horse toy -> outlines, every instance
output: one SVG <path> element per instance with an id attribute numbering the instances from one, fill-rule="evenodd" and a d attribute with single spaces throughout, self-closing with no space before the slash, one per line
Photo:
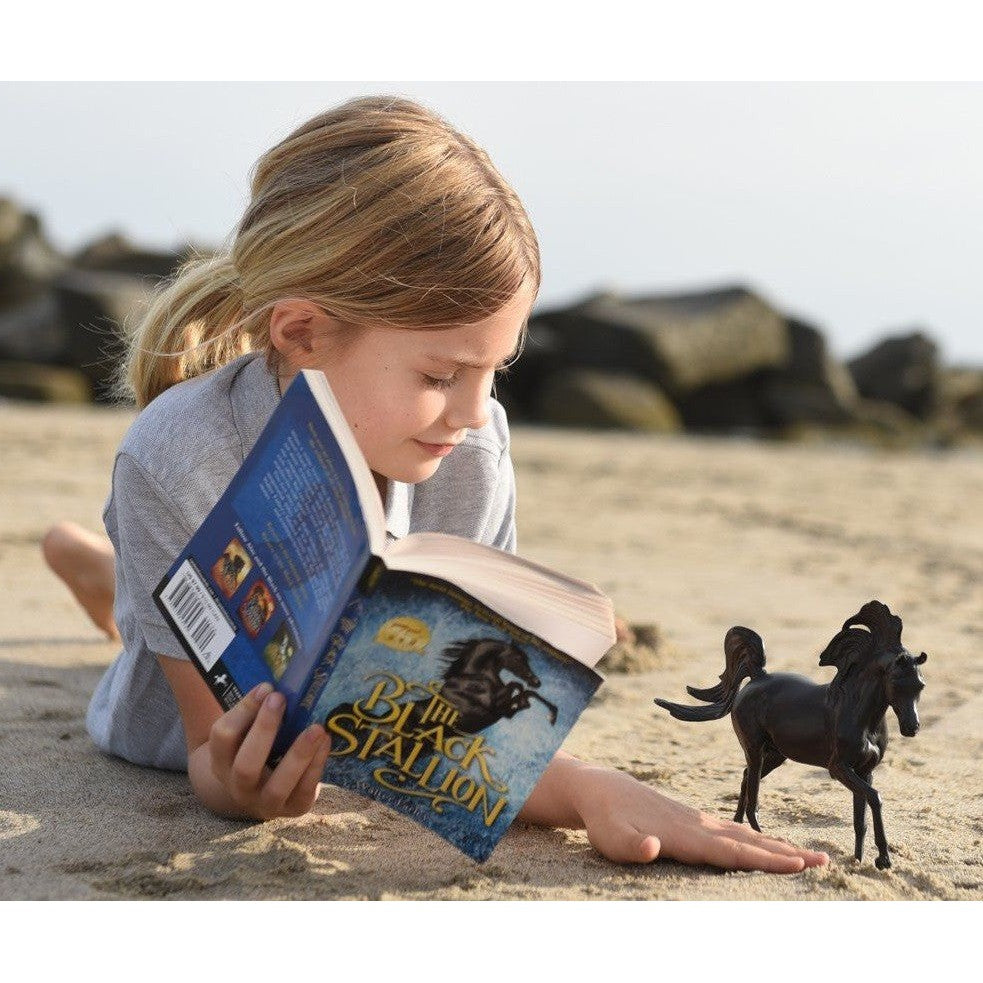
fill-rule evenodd
<path id="1" fill-rule="evenodd" d="M 653 701 L 680 720 L 701 721 L 718 719 L 728 713 L 747 760 L 734 821 L 743 822 L 745 814 L 752 828 L 760 832 L 757 811 L 760 779 L 789 759 L 824 768 L 852 792 L 856 859 L 861 862 L 866 828 L 866 806 L 870 806 L 878 855 L 874 862 L 879 869 L 890 868 L 891 862 L 882 819 L 880 796 L 871 783 L 872 770 L 881 762 L 888 742 L 885 715 L 889 705 L 895 712 L 902 736 L 913 737 L 919 729 L 917 701 L 925 684 L 917 667 L 928 660 L 925 652 L 914 658 L 901 644 L 902 621 L 882 603 L 873 599 L 847 620 L 819 657 L 819 665 L 836 667 L 836 676 L 824 686 L 792 673 L 766 673 L 764 646 L 758 633 L 737 625 L 727 632 L 724 643 L 726 664 L 718 685 L 705 689 L 686 687 L 691 696 L 711 705 L 689 706 L 658 699 Z M 738 689 L 745 678 L 750 680 L 743 689 Z"/>

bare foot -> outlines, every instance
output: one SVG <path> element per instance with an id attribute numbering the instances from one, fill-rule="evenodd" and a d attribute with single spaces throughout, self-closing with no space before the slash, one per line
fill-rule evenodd
<path id="1" fill-rule="evenodd" d="M 119 632 L 113 617 L 113 609 L 115 590 L 115 555 L 111 541 L 107 537 L 95 534 L 72 522 L 62 520 L 48 530 L 42 540 L 42 551 L 47 564 L 65 583 L 96 626 L 111 640 L 120 640 Z"/>

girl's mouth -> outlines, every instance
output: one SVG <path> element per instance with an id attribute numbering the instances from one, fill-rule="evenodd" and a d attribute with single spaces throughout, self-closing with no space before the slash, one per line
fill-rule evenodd
<path id="1" fill-rule="evenodd" d="M 457 444 L 431 444 L 416 440 L 415 442 L 419 444 L 426 452 L 432 456 L 443 457 L 450 453 Z"/>

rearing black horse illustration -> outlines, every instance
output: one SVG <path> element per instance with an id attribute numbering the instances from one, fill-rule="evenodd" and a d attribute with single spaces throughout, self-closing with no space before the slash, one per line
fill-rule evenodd
<path id="1" fill-rule="evenodd" d="M 687 686 L 689 694 L 712 705 L 688 706 L 655 699 L 677 719 L 696 721 L 719 719 L 729 712 L 746 761 L 735 821 L 742 822 L 746 813 L 750 826 L 759 831 L 757 808 L 760 779 L 789 759 L 823 767 L 854 794 L 855 859 L 862 860 L 866 807 L 870 805 L 878 854 L 874 864 L 881 869 L 890 867 L 890 857 L 882 820 L 880 796 L 871 783 L 872 771 L 882 760 L 887 744 L 885 716 L 888 705 L 896 712 L 902 736 L 913 737 L 919 728 L 917 701 L 924 684 L 918 669 L 928 658 L 924 652 L 914 658 L 901 644 L 902 621 L 882 603 L 873 599 L 847 621 L 822 652 L 818 664 L 836 666 L 837 674 L 829 684 L 818 685 L 794 673 L 766 673 L 763 643 L 759 635 L 747 627 L 733 626 L 725 637 L 726 666 L 718 685 L 703 690 Z M 738 690 L 744 678 L 751 679 L 743 689 Z"/>
<path id="2" fill-rule="evenodd" d="M 546 707 L 550 724 L 555 725 L 558 708 L 535 691 L 541 686 L 541 681 L 532 670 L 525 652 L 513 643 L 495 638 L 481 638 L 455 642 L 445 647 L 438 657 L 444 666 L 440 696 L 459 712 L 452 725 L 458 731 L 475 734 L 504 718 L 510 719 L 518 713 L 531 707 L 531 700 L 535 699 Z M 422 719 L 430 699 L 415 700 L 405 723 L 409 726 L 422 725 Z M 326 717 L 353 712 L 351 703 L 334 708 Z M 521 679 L 503 682 L 500 674 L 506 670 Z"/>
<path id="3" fill-rule="evenodd" d="M 503 718 L 513 718 L 519 711 L 530 708 L 530 699 L 536 699 L 547 708 L 551 726 L 556 722 L 557 707 L 535 692 L 542 683 L 532 670 L 525 652 L 513 643 L 492 638 L 455 642 L 446 647 L 438 658 L 445 664 L 441 695 L 458 709 L 460 715 L 455 723 L 456 727 L 469 733 L 476 733 Z M 499 674 L 505 669 L 523 681 L 503 682 Z"/>

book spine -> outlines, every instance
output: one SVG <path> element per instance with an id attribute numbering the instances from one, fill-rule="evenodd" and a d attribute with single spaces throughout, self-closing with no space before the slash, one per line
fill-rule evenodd
<path id="1" fill-rule="evenodd" d="M 282 754 L 293 740 L 310 724 L 312 712 L 351 636 L 358 625 L 366 600 L 373 592 L 385 566 L 379 558 L 371 555 L 329 638 L 321 657 L 315 665 L 295 711 L 282 729 L 275 752 Z"/>

